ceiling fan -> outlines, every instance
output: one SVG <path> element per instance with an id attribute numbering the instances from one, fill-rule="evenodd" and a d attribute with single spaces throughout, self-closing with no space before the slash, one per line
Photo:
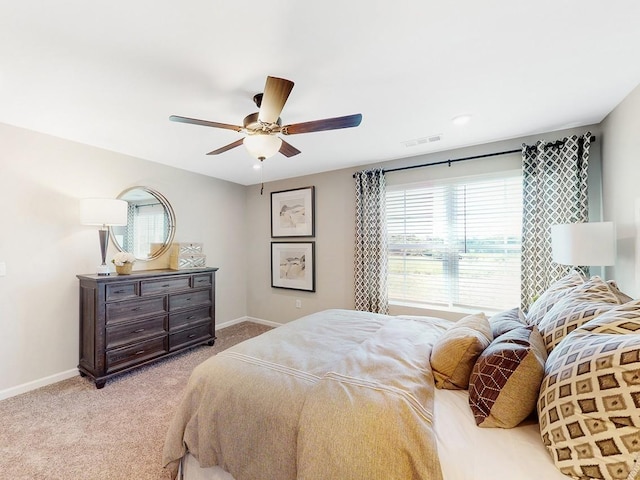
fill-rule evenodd
<path id="1" fill-rule="evenodd" d="M 262 161 L 278 152 L 288 157 L 295 156 L 301 152 L 293 146 L 280 138 L 276 134 L 289 135 L 355 127 L 361 123 L 362 115 L 358 114 L 286 125 L 282 126 L 280 114 L 294 85 L 292 81 L 276 77 L 268 76 L 265 84 L 264 93 L 258 93 L 252 98 L 260 110 L 245 117 L 242 126 L 172 115 L 168 118 L 172 121 L 232 130 L 246 133 L 245 137 L 208 153 L 206 155 L 217 155 L 244 144 L 251 155 Z"/>

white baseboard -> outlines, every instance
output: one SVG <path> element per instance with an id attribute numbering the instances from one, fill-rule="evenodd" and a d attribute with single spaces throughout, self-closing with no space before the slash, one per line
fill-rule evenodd
<path id="1" fill-rule="evenodd" d="M 278 327 L 283 324 L 254 317 L 246 316 L 244 317 L 240 317 L 236 319 L 221 323 L 216 323 L 216 330 L 222 329 L 227 327 L 241 323 L 247 321 L 251 322 L 265 325 L 273 327 Z"/>
<path id="2" fill-rule="evenodd" d="M 50 376 L 26 383 L 0 391 L 0 400 L 2 400 L 46 386 L 79 375 L 78 369 L 73 369 L 67 371 L 58 373 Z"/>
<path id="3" fill-rule="evenodd" d="M 3 390 L 0 390 L 0 401 L 45 386 L 79 375 L 78 369 L 74 369 L 62 372 L 46 377 Z M 246 316 L 218 324 L 216 324 L 216 330 L 222 329 L 233 325 L 247 321 L 267 325 L 273 327 L 281 326 L 282 324 L 253 317 Z"/>

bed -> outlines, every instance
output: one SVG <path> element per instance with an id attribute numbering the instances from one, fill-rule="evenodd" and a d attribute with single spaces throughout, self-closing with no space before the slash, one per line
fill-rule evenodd
<path id="1" fill-rule="evenodd" d="M 430 357 L 443 338 L 451 333 L 458 324 L 433 317 L 391 316 L 345 310 L 327 310 L 298 319 L 233 347 L 209 359 L 194 370 L 166 437 L 163 462 L 173 475 L 190 480 L 386 479 L 449 480 L 500 478 L 562 480 L 575 473 L 577 479 L 588 467 L 558 463 L 553 448 L 568 448 L 560 438 L 545 438 L 534 412 L 512 428 L 478 428 L 477 412 L 470 408 L 470 389 L 436 389 Z M 602 460 L 601 478 L 637 478 L 638 449 L 630 442 L 630 449 Z M 630 424 L 614 426 L 625 437 L 640 436 L 638 411 L 630 413 Z M 597 328 L 579 333 L 566 332 L 562 335 L 588 339 L 612 328 L 605 319 Z M 537 414 L 546 420 L 547 408 L 555 408 L 547 391 L 541 406 L 536 387 Z M 542 367 L 545 380 L 553 373 L 545 354 Z M 634 350 L 638 335 L 628 335 L 627 352 Z M 545 312 L 553 306 L 548 296 L 542 296 Z M 640 400 L 640 389 L 632 388 L 625 392 Z M 618 298 L 610 307 L 615 311 L 623 302 Z M 640 358 L 630 365 L 640 371 Z"/>

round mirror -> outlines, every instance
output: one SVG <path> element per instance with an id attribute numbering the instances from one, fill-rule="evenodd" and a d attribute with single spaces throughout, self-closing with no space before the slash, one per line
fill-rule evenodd
<path id="1" fill-rule="evenodd" d="M 126 226 L 110 226 L 112 240 L 117 248 L 121 251 L 133 253 L 136 259 L 144 261 L 154 259 L 166 252 L 174 238 L 175 228 L 175 215 L 171 206 L 164 196 L 152 189 L 147 187 L 136 186 L 123 191 L 117 198 L 128 202 L 128 222 Z"/>

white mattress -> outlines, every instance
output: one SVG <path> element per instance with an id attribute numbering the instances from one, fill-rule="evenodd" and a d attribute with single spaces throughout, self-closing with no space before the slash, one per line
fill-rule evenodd
<path id="1" fill-rule="evenodd" d="M 444 480 L 525 480 L 529 479 L 564 480 L 568 478 L 557 470 L 542 443 L 537 423 L 525 423 L 513 429 L 477 428 L 468 404 L 467 391 L 436 390 L 435 401 L 435 428 L 438 449 Z M 193 456 L 187 455 L 184 464 L 184 480 L 234 480 L 231 475 L 218 467 L 201 469 Z"/>

